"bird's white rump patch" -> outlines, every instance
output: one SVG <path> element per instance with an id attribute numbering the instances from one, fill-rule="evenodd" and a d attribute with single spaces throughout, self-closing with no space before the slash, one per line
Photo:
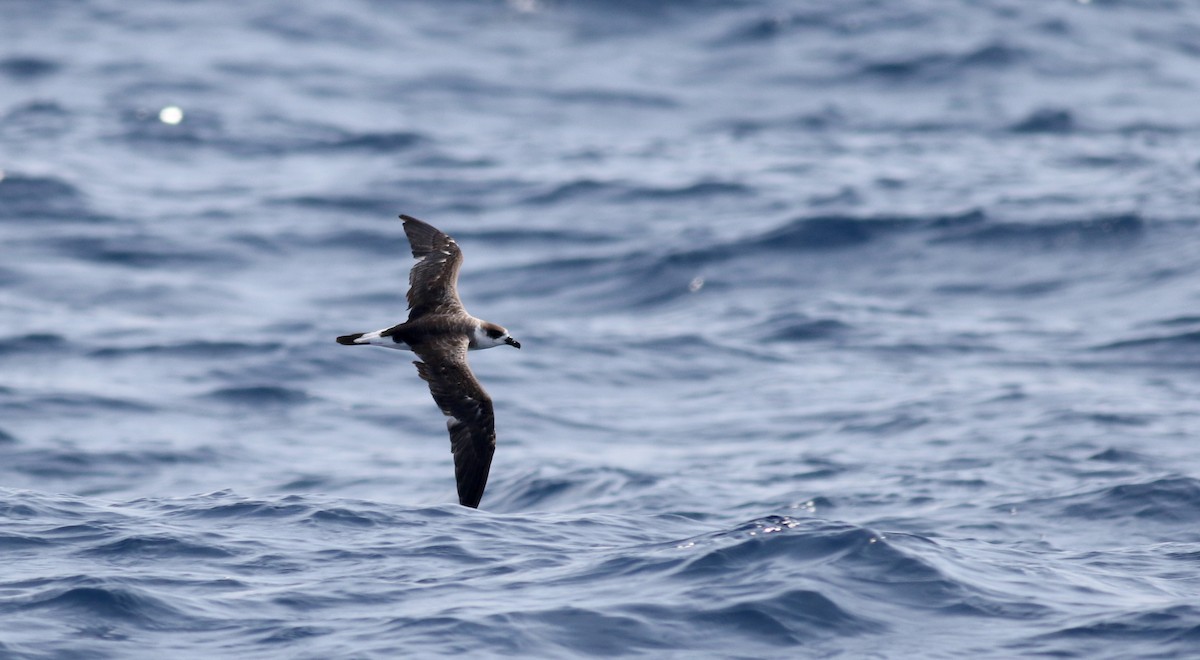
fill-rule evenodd
<path id="1" fill-rule="evenodd" d="M 367 344 L 396 349 L 405 350 L 411 350 L 410 346 L 403 342 L 397 342 L 390 336 L 383 336 L 382 334 L 386 329 L 365 333 L 354 342 L 357 344 Z"/>

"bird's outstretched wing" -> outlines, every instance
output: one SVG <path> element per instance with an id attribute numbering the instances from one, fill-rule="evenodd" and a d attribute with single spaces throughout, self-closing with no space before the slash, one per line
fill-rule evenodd
<path id="1" fill-rule="evenodd" d="M 419 261 L 411 269 L 409 280 L 410 286 L 407 296 L 410 322 L 430 312 L 453 313 L 464 311 L 457 293 L 457 278 L 463 259 L 461 251 L 455 240 L 427 223 L 407 215 L 401 215 L 413 255 Z"/>
<path id="2" fill-rule="evenodd" d="M 421 378 L 428 382 L 433 399 L 447 418 L 460 504 L 476 509 L 484 493 L 495 448 L 495 427 L 492 401 L 472 373 L 467 362 L 468 341 L 465 337 L 422 343 L 412 348 L 421 360 L 414 362 Z"/>

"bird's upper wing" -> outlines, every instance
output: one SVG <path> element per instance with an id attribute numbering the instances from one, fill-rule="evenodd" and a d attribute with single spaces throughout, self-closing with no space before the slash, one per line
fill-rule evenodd
<path id="1" fill-rule="evenodd" d="M 447 418 L 460 504 L 470 507 L 477 507 L 484 493 L 495 448 L 495 427 L 492 401 L 472 373 L 467 362 L 467 337 L 421 343 L 412 348 L 421 360 L 414 362 L 421 378 L 428 382 L 433 399 Z"/>
<path id="2" fill-rule="evenodd" d="M 463 258 L 461 251 L 455 240 L 427 223 L 407 215 L 401 215 L 413 255 L 419 261 L 411 269 L 409 280 L 410 286 L 407 296 L 410 312 L 409 321 L 431 312 L 453 312 L 464 311 L 457 293 L 457 278 Z"/>

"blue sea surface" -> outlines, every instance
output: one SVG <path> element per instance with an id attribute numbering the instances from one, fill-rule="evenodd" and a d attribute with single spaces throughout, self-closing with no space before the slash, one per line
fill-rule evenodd
<path id="1" fill-rule="evenodd" d="M 839 0 L 212 1 L 0 0 L 0 658 L 728 657 L 733 658 L 1196 658 L 1200 643 L 1200 4 L 1186 0 Z M 398 213 L 420 217 L 456 237 L 465 254 L 460 291 L 470 313 L 506 326 L 524 347 L 472 353 L 472 367 L 495 401 L 498 449 L 480 510 L 457 505 L 446 425 L 406 353 L 335 345 L 334 337 L 403 321 L 410 256 Z"/>

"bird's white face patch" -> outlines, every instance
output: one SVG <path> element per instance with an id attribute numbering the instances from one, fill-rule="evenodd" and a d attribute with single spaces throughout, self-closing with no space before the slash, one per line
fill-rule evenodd
<path id="1" fill-rule="evenodd" d="M 507 341 L 508 335 L 504 334 L 497 338 L 490 337 L 482 327 L 477 325 L 472 331 L 473 337 L 473 345 L 470 350 L 479 350 L 504 345 Z"/>
<path id="2" fill-rule="evenodd" d="M 380 330 L 364 334 L 354 342 L 357 344 L 369 344 L 388 348 L 404 350 L 411 350 L 410 346 L 402 342 L 397 342 L 390 336 L 382 336 L 384 330 Z"/>

